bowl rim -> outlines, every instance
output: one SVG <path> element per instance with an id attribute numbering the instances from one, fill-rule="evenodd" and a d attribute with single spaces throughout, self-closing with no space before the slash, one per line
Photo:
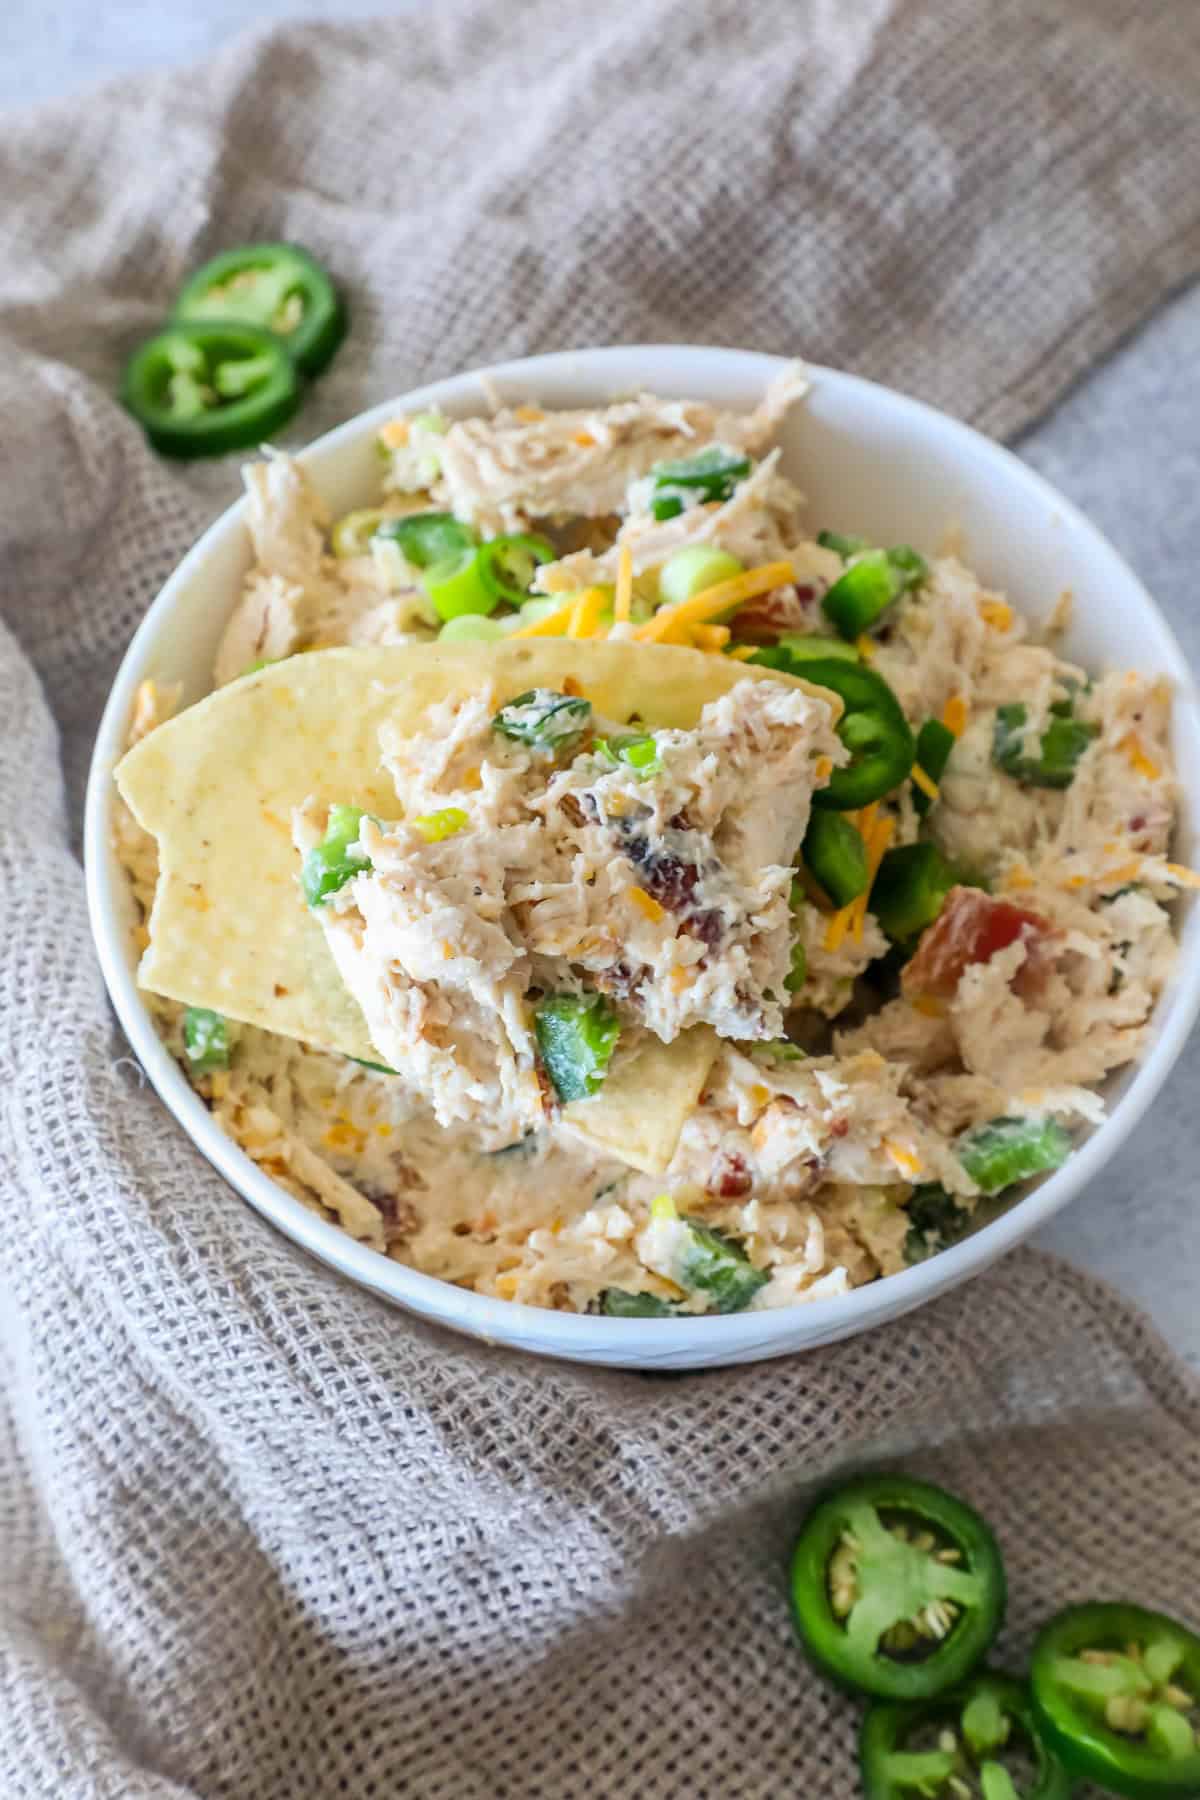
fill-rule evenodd
<path id="1" fill-rule="evenodd" d="M 1200 940 L 1181 947 L 1172 981 L 1157 1003 L 1155 1040 L 1108 1114 L 1062 1168 L 959 1243 L 923 1263 L 845 1293 L 768 1311 L 657 1321 L 560 1312 L 477 1294 L 382 1255 L 316 1215 L 271 1179 L 221 1130 L 160 1039 L 136 983 L 118 891 L 122 876 L 111 846 L 112 770 L 121 753 L 135 687 L 181 593 L 214 551 L 242 528 L 247 505 L 243 495 L 211 523 L 168 577 L 125 648 L 97 731 L 84 802 L 84 869 L 91 929 L 108 993 L 131 1048 L 166 1107 L 207 1159 L 254 1209 L 320 1261 L 415 1314 L 475 1337 L 563 1357 L 636 1366 L 697 1366 L 777 1355 L 852 1335 L 926 1303 L 980 1272 L 1058 1213 L 1106 1164 L 1140 1121 L 1173 1068 L 1200 1010 Z M 491 383 L 536 385 L 540 378 L 573 378 L 603 386 L 605 368 L 641 361 L 650 366 L 684 357 L 722 366 L 762 385 L 795 359 L 719 346 L 643 344 L 560 351 L 476 368 L 428 383 L 358 413 L 295 453 L 302 464 L 323 460 L 357 441 L 395 412 L 458 404 Z M 1042 475 L 1004 446 L 926 403 L 861 376 L 809 363 L 814 382 L 904 409 L 966 451 L 983 452 L 1085 538 L 1117 582 L 1157 621 L 1175 708 L 1200 732 L 1200 697 L 1173 630 L 1146 588 L 1104 534 Z M 647 1346 L 647 1327 L 662 1331 L 661 1356 Z"/>

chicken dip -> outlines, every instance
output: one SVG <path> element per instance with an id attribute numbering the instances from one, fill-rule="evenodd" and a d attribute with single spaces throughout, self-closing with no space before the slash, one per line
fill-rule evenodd
<path id="1" fill-rule="evenodd" d="M 378 435 L 381 484 L 372 506 L 332 521 L 296 461 L 274 453 L 245 472 L 255 562 L 216 652 L 213 695 L 183 712 L 166 684 L 142 683 L 119 776 L 118 847 L 137 905 L 142 982 L 163 1037 L 222 1127 L 276 1183 L 380 1253 L 480 1293 L 558 1309 L 649 1317 L 784 1306 L 846 1291 L 934 1254 L 965 1232 L 981 1203 L 1063 1163 L 1077 1129 L 1102 1117 L 1105 1075 L 1137 1057 L 1175 954 L 1170 902 L 1195 876 L 1168 859 L 1175 804 L 1166 684 L 1130 672 L 1089 673 L 1058 654 L 1066 597 L 1039 631 L 957 559 L 811 529 L 774 439 L 806 383 L 793 368 L 745 415 L 645 394 L 573 413 L 520 405 L 453 422 L 434 412 L 393 419 Z"/>

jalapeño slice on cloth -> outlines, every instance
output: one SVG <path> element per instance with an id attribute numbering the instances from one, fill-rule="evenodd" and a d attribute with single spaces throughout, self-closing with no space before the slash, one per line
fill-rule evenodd
<path id="1" fill-rule="evenodd" d="M 860 1733 L 860 1766 L 865 1800 L 960 1800 L 963 1793 L 986 1800 L 1070 1800 L 1072 1780 L 1038 1734 L 1031 1697 L 1024 1684 L 1008 1676 L 982 1669 L 958 1687 L 933 1700 L 912 1702 L 876 1701 L 867 1710 Z"/>
<path id="2" fill-rule="evenodd" d="M 197 320 L 246 323 L 272 332 L 281 340 L 295 363 L 307 376 L 315 376 L 327 366 L 346 333 L 344 306 L 327 272 L 301 248 L 283 243 L 262 243 L 232 248 L 207 261 L 187 280 L 175 303 L 172 318 L 182 322 Z"/>
<path id="3" fill-rule="evenodd" d="M 968 1505 L 936 1486 L 897 1473 L 859 1476 L 817 1502 L 802 1526 L 791 1560 L 792 1609 L 796 1629 L 812 1661 L 835 1682 L 882 1698 L 914 1700 L 933 1697 L 962 1681 L 987 1652 L 1003 1618 L 1007 1587 L 999 1549 L 989 1527 Z"/>
<path id="4" fill-rule="evenodd" d="M 121 394 L 123 404 L 143 427 L 151 443 L 163 454 L 184 458 L 211 456 L 259 444 L 294 415 L 299 399 L 298 380 L 291 359 L 278 338 L 254 326 L 232 321 L 173 325 L 139 347 L 126 365 Z"/>
<path id="5" fill-rule="evenodd" d="M 849 765 L 834 770 L 827 785 L 813 793 L 813 805 L 841 811 L 857 810 L 884 797 L 909 777 L 915 754 L 913 735 L 895 693 L 881 677 L 868 668 L 839 657 L 807 658 L 795 664 L 788 650 L 781 644 L 758 650 L 748 661 L 796 674 L 839 695 L 845 708 L 836 730 L 852 757 Z"/>
<path id="6" fill-rule="evenodd" d="M 1168 1616 L 1130 1604 L 1097 1602 L 1070 1607 L 1043 1626 L 1034 1646 L 1030 1676 L 1036 1720 L 1044 1737 L 1072 1775 L 1134 1800 L 1194 1800 L 1200 1793 L 1200 1635 Z"/>

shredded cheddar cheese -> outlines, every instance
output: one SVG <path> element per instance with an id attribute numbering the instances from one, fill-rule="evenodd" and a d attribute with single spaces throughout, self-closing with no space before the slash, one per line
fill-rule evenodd
<path id="1" fill-rule="evenodd" d="M 518 639 L 548 636 L 561 636 L 566 633 L 579 597 L 578 592 L 573 592 L 561 606 L 545 617 L 520 628 L 511 634 L 512 639 Z"/>
<path id="2" fill-rule="evenodd" d="M 614 597 L 614 620 L 619 623 L 625 623 L 629 621 L 631 614 L 633 583 L 632 553 L 629 544 L 622 544 L 620 551 Z"/>
<path id="3" fill-rule="evenodd" d="M 943 711 L 942 722 L 956 738 L 961 736 L 966 727 L 968 719 L 968 707 L 965 698 L 956 694 L 948 700 Z"/>
<path id="4" fill-rule="evenodd" d="M 641 642 L 661 642 L 674 627 L 681 625 L 691 626 L 714 619 L 721 613 L 792 581 L 794 577 L 791 562 L 779 561 L 748 571 L 704 590 L 686 600 L 660 608 L 652 618 L 637 628 L 634 637 Z"/>
<path id="5" fill-rule="evenodd" d="M 895 820 L 890 816 L 884 816 L 872 821 L 867 839 L 868 847 L 868 881 L 865 890 L 852 905 L 854 909 L 852 928 L 854 941 L 860 944 L 863 940 L 866 913 L 871 892 L 881 862 L 895 831 Z"/>
<path id="6" fill-rule="evenodd" d="M 1194 888 L 1200 888 L 1200 874 L 1182 865 L 1172 862 L 1166 862 L 1165 867 L 1166 872 L 1172 876 L 1175 881 L 1181 885 Z"/>
<path id="7" fill-rule="evenodd" d="M 924 1166 L 919 1156 L 894 1140 L 885 1140 L 883 1147 L 892 1163 L 901 1173 L 911 1178 L 921 1173 Z"/>
<path id="8" fill-rule="evenodd" d="M 568 625 L 567 636 L 575 639 L 588 638 L 595 635 L 605 598 L 604 591 L 596 586 L 583 591 L 575 602 Z"/>
<path id="9" fill-rule="evenodd" d="M 815 760 L 814 773 L 815 779 L 822 782 L 826 781 L 832 772 L 833 766 L 832 760 L 824 755 Z"/>
<path id="10" fill-rule="evenodd" d="M 400 418 L 388 422 L 380 429 L 379 438 L 387 448 L 395 450 L 404 447 L 408 442 L 410 431 L 408 419 Z"/>
<path id="11" fill-rule="evenodd" d="M 747 661 L 755 654 L 756 646 L 752 645 L 739 645 L 728 651 L 729 659 L 743 662 Z"/>
<path id="12" fill-rule="evenodd" d="M 1001 632 L 1008 632 L 1012 627 L 1014 620 L 1013 610 L 1006 602 L 985 598 L 978 603 L 978 610 L 980 615 L 988 625 Z"/>
<path id="13" fill-rule="evenodd" d="M 633 885 L 628 890 L 629 898 L 651 923 L 660 923 L 666 916 L 665 909 L 647 892 L 639 886 Z"/>
<path id="14" fill-rule="evenodd" d="M 514 416 L 523 423 L 536 423 L 544 420 L 545 414 L 540 408 L 527 404 L 523 404 L 514 409 Z"/>
<path id="15" fill-rule="evenodd" d="M 692 627 L 692 638 L 698 648 L 708 651 L 721 650 L 729 642 L 730 632 L 728 625 L 703 624 Z"/>
<path id="16" fill-rule="evenodd" d="M 911 778 L 914 784 L 924 792 L 933 803 L 939 799 L 939 789 L 937 785 L 929 776 L 919 763 L 914 763 L 911 772 Z"/>
<path id="17" fill-rule="evenodd" d="M 574 434 L 574 441 L 580 448 L 590 448 L 595 446 L 596 440 L 591 434 L 585 430 L 580 430 Z"/>
<path id="18" fill-rule="evenodd" d="M 1131 767 L 1146 779 L 1153 781 L 1158 780 L 1162 773 L 1160 766 L 1145 753 L 1137 733 L 1130 731 L 1119 741 L 1118 748 L 1124 751 Z"/>
<path id="19" fill-rule="evenodd" d="M 1004 879 L 1005 888 L 1012 889 L 1028 888 L 1034 884 L 1034 879 L 1031 873 L 1025 865 L 1018 863 L 1009 870 Z"/>

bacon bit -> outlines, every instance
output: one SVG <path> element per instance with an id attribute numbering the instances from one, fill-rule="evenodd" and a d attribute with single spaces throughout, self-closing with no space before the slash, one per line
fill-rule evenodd
<path id="1" fill-rule="evenodd" d="M 921 1173 L 923 1166 L 921 1159 L 916 1154 L 893 1140 L 885 1140 L 883 1146 L 889 1158 L 900 1172 L 911 1178 Z"/>
<path id="2" fill-rule="evenodd" d="M 826 781 L 832 772 L 833 766 L 832 760 L 825 756 L 820 756 L 814 766 L 814 773 L 815 779 L 822 782 Z"/>
<path id="3" fill-rule="evenodd" d="M 1137 732 L 1130 731 L 1120 740 L 1117 747 L 1125 753 L 1132 768 L 1147 780 L 1156 781 L 1161 777 L 1162 771 L 1159 765 L 1144 752 Z"/>
<path id="4" fill-rule="evenodd" d="M 911 770 L 911 778 L 914 784 L 924 792 L 933 803 L 939 799 L 939 787 L 918 763 L 914 763 Z"/>
<path id="5" fill-rule="evenodd" d="M 622 545 L 619 552 L 617 577 L 614 593 L 614 620 L 619 623 L 628 622 L 631 616 L 633 581 L 632 550 L 627 543 Z"/>
<path id="6" fill-rule="evenodd" d="M 393 450 L 403 448 L 409 440 L 410 430 L 409 421 L 403 417 L 384 423 L 379 432 L 379 437 L 386 447 Z"/>
<path id="7" fill-rule="evenodd" d="M 1181 885 L 1194 888 L 1200 888 L 1200 875 L 1183 865 L 1168 861 L 1165 865 L 1165 870 Z"/>
<path id="8" fill-rule="evenodd" d="M 946 727 L 956 738 L 962 735 L 968 722 L 969 710 L 965 698 L 956 694 L 948 700 L 943 710 L 942 721 Z"/>
<path id="9" fill-rule="evenodd" d="M 544 412 L 536 406 L 524 404 L 514 409 L 514 416 L 524 423 L 532 423 L 541 422 L 545 417 Z"/>
<path id="10" fill-rule="evenodd" d="M 1026 960 L 1012 982 L 1015 993 L 1031 998 L 1043 990 L 1052 959 L 1051 949 L 1060 935 L 1043 916 L 972 888 L 953 887 L 936 920 L 923 932 L 916 952 L 903 971 L 900 984 L 906 996 L 917 993 L 951 1000 L 965 971 L 971 965 L 986 962 L 1013 943 L 1021 940 L 1026 946 Z"/>
<path id="11" fill-rule="evenodd" d="M 573 435 L 573 440 L 580 448 L 590 448 L 595 447 L 596 440 L 590 433 L 585 430 L 580 430 Z"/>
<path id="12" fill-rule="evenodd" d="M 832 1121 L 830 1127 L 830 1135 L 835 1138 L 842 1138 L 848 1135 L 850 1127 L 848 1118 L 842 1115 Z"/>
<path id="13" fill-rule="evenodd" d="M 868 664 L 873 661 L 877 647 L 875 641 L 863 632 L 856 640 L 855 646 L 862 661 Z"/>
<path id="14" fill-rule="evenodd" d="M 912 997 L 910 1003 L 916 1011 L 926 1017 L 933 1019 L 943 1019 L 946 1015 L 946 1009 L 944 1003 L 931 994 L 919 993 Z"/>
<path id="15" fill-rule="evenodd" d="M 738 1151 L 719 1151 L 712 1163 L 705 1185 L 706 1191 L 722 1199 L 740 1199 L 753 1190 L 753 1179 L 746 1159 Z"/>
<path id="16" fill-rule="evenodd" d="M 978 612 L 986 623 L 1001 632 L 1007 632 L 1011 629 L 1014 619 L 1013 610 L 1006 602 L 990 599 L 985 599 L 978 602 Z"/>
<path id="17" fill-rule="evenodd" d="M 730 650 L 727 654 L 731 660 L 746 662 L 756 653 L 756 646 L 751 644 L 742 644 Z"/>
<path id="18" fill-rule="evenodd" d="M 633 885 L 628 890 L 628 896 L 650 922 L 659 924 L 666 916 L 665 909 L 652 896 L 639 886 Z"/>

